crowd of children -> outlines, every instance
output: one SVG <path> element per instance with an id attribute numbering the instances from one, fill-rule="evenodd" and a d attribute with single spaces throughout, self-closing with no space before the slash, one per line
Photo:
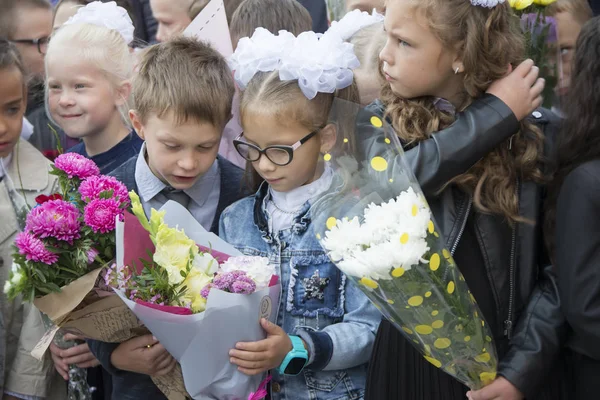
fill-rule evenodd
<path id="1" fill-rule="evenodd" d="M 139 194 L 145 213 L 171 200 L 181 203 L 205 229 L 217 234 L 244 254 L 266 256 L 277 268 L 283 290 L 275 323 L 260 321 L 268 338 L 256 343 L 238 343 L 229 353 L 231 363 L 250 376 L 271 370 L 270 399 L 395 399 L 424 400 L 477 399 L 592 399 L 599 392 L 600 354 L 600 275 L 597 262 L 600 236 L 590 222 L 600 212 L 596 186 L 600 167 L 598 66 L 600 62 L 600 21 L 585 0 L 558 0 L 547 8 L 558 28 L 558 101 L 553 111 L 541 108 L 544 81 L 531 60 L 525 60 L 525 40 L 507 0 L 433 0 L 345 1 L 349 10 L 376 10 L 382 13 L 344 37 L 361 65 L 353 70 L 340 61 L 327 60 L 352 79 L 336 81 L 334 90 L 321 82 L 306 82 L 292 71 L 323 68 L 321 54 L 339 52 L 345 42 L 319 40 L 313 33 L 316 13 L 295 0 L 224 0 L 234 53 L 228 60 L 207 43 L 180 35 L 209 2 L 200 0 L 95 2 L 84 0 L 60 0 L 54 7 L 45 0 L 0 0 L 0 220 L 0 285 L 9 277 L 14 236 L 24 227 L 18 213 L 35 204 L 37 196 L 53 192 L 56 182 L 49 169 L 59 147 L 94 160 L 103 174 L 110 174 Z M 311 218 L 311 207 L 332 184 L 333 171 L 325 156 L 349 136 L 329 118 L 338 99 L 360 104 L 392 125 L 405 149 L 405 158 L 420 184 L 443 234 L 492 331 L 499 355 L 498 379 L 480 391 L 472 391 L 424 360 L 408 341 L 332 263 L 319 243 Z M 82 343 L 65 351 L 53 344 L 41 361 L 29 354 L 45 332 L 40 312 L 32 305 L 0 298 L 0 399 L 64 400 L 70 363 L 88 369 L 88 379 L 95 388 L 94 399 L 157 400 L 167 399 L 150 378 L 171 372 L 177 362 L 151 334 L 117 344 L 67 336 Z M 306 57 L 295 69 L 281 71 L 298 60 L 260 65 L 254 57 L 279 57 L 281 49 L 263 47 L 288 34 L 297 41 L 285 42 Z M 304 367 L 281 366 L 290 351 L 306 354 Z M 365 141 L 381 140 L 365 125 L 361 131 Z M 148 11 L 154 16 L 155 34 L 145 18 Z M 146 45 L 154 35 L 159 44 Z"/>

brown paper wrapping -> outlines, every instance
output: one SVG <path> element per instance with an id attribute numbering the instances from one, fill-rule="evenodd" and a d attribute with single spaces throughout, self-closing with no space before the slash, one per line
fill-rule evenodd
<path id="1" fill-rule="evenodd" d="M 147 329 L 129 308 L 116 295 L 102 296 L 94 289 L 99 278 L 102 267 L 85 275 L 62 288 L 60 293 L 52 293 L 34 300 L 34 305 L 51 319 L 56 326 L 45 334 L 32 352 L 32 356 L 41 359 L 52 341 L 59 328 L 71 333 L 87 338 L 107 342 L 120 343 L 129 339 L 149 333 Z M 170 374 L 160 377 L 152 377 L 154 382 L 169 400 L 184 400 L 190 397 L 185 389 L 181 368 L 178 363 L 176 367 Z"/>

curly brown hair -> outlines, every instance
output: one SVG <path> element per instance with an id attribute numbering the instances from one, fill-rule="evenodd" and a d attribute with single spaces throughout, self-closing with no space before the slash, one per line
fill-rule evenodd
<path id="1" fill-rule="evenodd" d="M 439 39 L 445 48 L 457 48 L 464 67 L 464 94 L 462 103 L 456 109 L 461 112 L 475 99 L 483 95 L 492 82 L 505 76 L 509 64 L 516 65 L 523 60 L 525 47 L 523 35 L 519 28 L 518 21 L 507 2 L 490 9 L 472 5 L 469 0 L 414 0 L 417 9 L 428 23 L 431 30 Z M 479 211 L 505 216 L 509 223 L 526 222 L 519 214 L 517 187 L 518 179 L 543 182 L 542 164 L 543 136 L 541 130 L 528 121 L 523 121 L 519 132 L 483 158 L 465 173 L 455 178 L 446 185 L 454 184 L 473 195 L 475 205 Z M 452 124 L 454 120 L 453 116 L 436 108 L 432 97 L 413 99 L 400 99 L 393 93 L 389 84 L 382 89 L 381 99 L 386 106 L 386 116 L 390 119 L 401 140 L 408 146 L 430 138 L 432 134 Z"/>

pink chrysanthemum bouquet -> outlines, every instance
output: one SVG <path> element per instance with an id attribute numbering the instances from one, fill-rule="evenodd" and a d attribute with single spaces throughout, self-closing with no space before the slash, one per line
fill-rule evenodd
<path id="1" fill-rule="evenodd" d="M 130 204 L 126 187 L 113 177 L 100 175 L 97 167 L 94 162 L 78 154 L 70 153 L 57 156 L 51 173 L 59 177 L 60 192 L 49 196 L 40 196 L 36 199 L 37 205 L 28 213 L 24 231 L 17 236 L 15 242 L 14 265 L 4 290 L 10 300 L 21 294 L 25 300 L 32 301 L 36 298 L 55 292 L 60 292 L 62 288 L 94 270 L 102 267 L 115 257 L 115 222 L 117 217 L 122 218 L 125 210 Z"/>

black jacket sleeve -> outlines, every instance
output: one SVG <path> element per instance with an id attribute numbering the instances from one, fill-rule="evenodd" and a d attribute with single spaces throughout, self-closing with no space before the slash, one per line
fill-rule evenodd
<path id="1" fill-rule="evenodd" d="M 498 368 L 498 374 L 504 377 L 522 392 L 526 398 L 534 398 L 540 386 L 548 374 L 548 370 L 552 368 L 559 356 L 561 347 L 565 340 L 568 330 L 568 326 L 562 313 L 558 289 L 553 271 L 553 267 L 549 265 L 543 271 L 536 287 L 530 298 L 526 308 L 517 324 L 507 353 L 500 362 Z"/>
<path id="2" fill-rule="evenodd" d="M 456 120 L 451 126 L 432 135 L 430 139 L 421 142 L 406 150 L 404 156 L 400 156 L 398 162 L 400 169 L 405 162 L 413 172 L 426 196 L 436 195 L 445 184 L 455 177 L 465 172 L 484 156 L 519 130 L 519 122 L 508 106 L 498 98 L 490 94 L 486 94 L 472 104 L 463 112 L 458 114 Z M 385 138 L 377 128 L 372 127 L 368 120 L 358 125 L 362 148 L 367 154 L 376 154 L 381 152 L 377 148 L 386 147 Z M 383 106 L 379 101 L 366 109 L 383 117 Z"/>
<path id="3" fill-rule="evenodd" d="M 557 203 L 556 240 L 556 268 L 558 279 L 558 287 L 564 313 L 573 332 L 569 342 L 570 348 L 593 359 L 600 360 L 600 228 L 598 222 L 600 215 L 600 176 L 600 160 L 580 166 L 568 175 L 561 188 Z"/>

